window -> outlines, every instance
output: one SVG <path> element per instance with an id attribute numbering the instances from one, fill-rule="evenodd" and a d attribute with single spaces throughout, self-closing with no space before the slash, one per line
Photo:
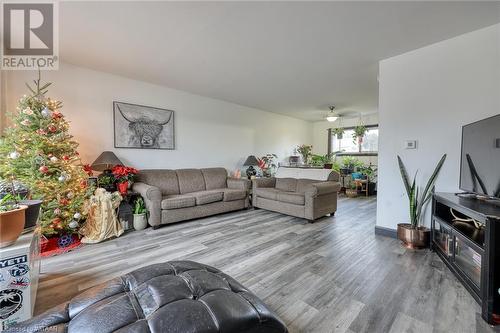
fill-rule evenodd
<path id="1" fill-rule="evenodd" d="M 361 151 L 357 140 L 353 139 L 354 129 L 352 128 L 345 128 L 344 132 L 341 139 L 336 136 L 338 135 L 332 134 L 330 140 L 331 148 L 331 152 L 337 152 L 339 151 L 349 153 L 369 153 L 378 152 L 378 135 L 379 133 L 378 126 L 374 126 L 370 127 L 367 126 L 367 131 L 363 139 L 361 146 Z"/>

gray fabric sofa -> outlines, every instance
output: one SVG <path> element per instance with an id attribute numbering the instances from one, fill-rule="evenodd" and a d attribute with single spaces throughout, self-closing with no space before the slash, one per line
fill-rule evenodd
<path id="1" fill-rule="evenodd" d="M 190 169 L 168 170 L 164 169 L 139 171 L 137 180 L 132 189 L 142 195 L 149 213 L 148 223 L 155 228 L 163 224 L 167 224 L 246 208 L 249 206 L 248 195 L 250 182 L 245 179 L 230 179 L 225 168 L 205 168 L 203 169 Z"/>
<path id="2" fill-rule="evenodd" d="M 337 207 L 337 195 L 340 188 L 339 175 L 336 171 L 326 170 L 324 174 L 325 180 L 321 180 L 285 177 L 259 178 L 252 180 L 253 193 L 252 196 L 252 203 L 255 208 L 260 208 L 298 217 L 313 221 L 328 214 L 335 214 Z M 296 174 L 300 177 L 300 169 Z M 303 176 L 307 176 L 308 172 L 304 172 Z"/>

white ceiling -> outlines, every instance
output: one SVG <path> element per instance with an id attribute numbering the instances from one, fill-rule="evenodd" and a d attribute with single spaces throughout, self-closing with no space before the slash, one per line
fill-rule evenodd
<path id="1" fill-rule="evenodd" d="M 169 2 L 61 2 L 60 7 L 60 54 L 63 61 L 94 69 L 113 73 L 239 104 L 310 120 L 322 120 L 332 102 L 338 109 L 369 113 L 376 111 L 378 102 L 378 61 L 439 41 L 500 22 L 500 2 L 468 2 Z"/>

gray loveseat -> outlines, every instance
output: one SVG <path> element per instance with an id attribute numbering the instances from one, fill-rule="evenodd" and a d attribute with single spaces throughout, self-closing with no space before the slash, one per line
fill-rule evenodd
<path id="1" fill-rule="evenodd" d="M 294 168 L 279 168 L 276 177 L 268 178 L 257 178 L 252 181 L 253 190 L 252 201 L 254 208 L 260 208 L 298 217 L 313 221 L 328 214 L 335 214 L 337 207 L 337 194 L 340 188 L 339 175 L 337 172 L 330 170 L 306 169 Z M 315 177 L 318 179 L 307 179 L 310 177 Z"/>
<path id="2" fill-rule="evenodd" d="M 249 181 L 244 179 L 230 179 L 225 168 L 206 168 L 205 169 L 153 170 L 141 170 L 138 174 L 138 180 L 133 186 L 133 190 L 141 194 L 149 212 L 149 224 L 155 228 L 163 224 L 167 224 L 247 208 L 249 204 L 248 199 Z"/>

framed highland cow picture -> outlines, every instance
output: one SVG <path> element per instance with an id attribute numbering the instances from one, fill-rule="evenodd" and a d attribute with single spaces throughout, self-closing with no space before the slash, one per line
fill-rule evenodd
<path id="1" fill-rule="evenodd" d="M 113 103 L 114 127 L 114 144 L 115 148 L 161 149 L 175 149 L 174 120 L 174 111 L 170 110 L 115 101 Z"/>

